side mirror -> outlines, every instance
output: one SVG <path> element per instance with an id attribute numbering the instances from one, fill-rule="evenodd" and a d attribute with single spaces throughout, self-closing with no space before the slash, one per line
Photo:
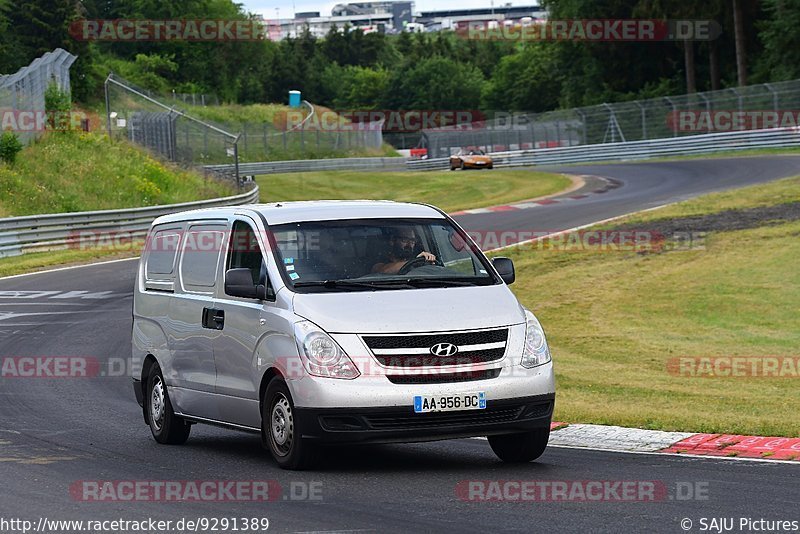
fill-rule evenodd
<path id="1" fill-rule="evenodd" d="M 452 230 L 449 233 L 449 241 L 451 245 L 455 251 L 463 251 L 466 246 L 464 239 L 456 231 Z"/>
<path id="2" fill-rule="evenodd" d="M 515 279 L 515 270 L 513 262 L 510 258 L 502 257 L 496 257 L 492 259 L 492 264 L 500 276 L 507 285 L 514 283 Z"/>
<path id="3" fill-rule="evenodd" d="M 225 293 L 230 296 L 266 300 L 266 290 L 264 285 L 257 285 L 253 283 L 252 275 L 250 270 L 246 268 L 238 268 L 228 270 L 225 275 Z"/>

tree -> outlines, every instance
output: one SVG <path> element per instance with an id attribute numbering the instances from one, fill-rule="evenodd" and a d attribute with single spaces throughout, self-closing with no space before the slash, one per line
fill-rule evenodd
<path id="1" fill-rule="evenodd" d="M 737 64 L 737 77 L 739 86 L 743 86 L 747 84 L 747 71 L 746 50 L 744 28 L 744 14 L 742 9 L 741 0 L 732 0 L 735 37 L 735 41 Z"/>
<path id="2" fill-rule="evenodd" d="M 764 51 L 757 64 L 758 77 L 766 81 L 773 81 L 795 79 L 800 78 L 800 32 L 796 29 L 800 27 L 800 0 L 764 0 L 767 17 L 759 26 L 760 30 L 759 37 L 764 47 Z"/>
<path id="3" fill-rule="evenodd" d="M 8 0 L 0 0 L 0 73 L 7 73 L 11 72 L 13 63 L 13 49 L 15 42 L 11 33 L 9 30 L 10 22 L 7 12 L 9 4 Z"/>
<path id="4" fill-rule="evenodd" d="M 503 57 L 486 86 L 483 95 L 483 108 L 489 110 L 507 110 L 540 112 L 558 108 L 561 83 L 555 63 L 556 59 L 555 48 L 549 43 L 534 42 L 527 45 L 519 53 Z"/>
<path id="5" fill-rule="evenodd" d="M 385 103 L 388 109 L 440 110 L 444 109 L 455 110 L 474 110 L 479 108 L 482 89 L 485 81 L 481 73 L 471 65 L 459 63 L 451 59 L 438 56 L 420 60 L 417 64 L 408 64 L 403 68 L 393 71 L 389 80 Z"/>
<path id="6" fill-rule="evenodd" d="M 388 88 L 390 75 L 388 71 L 381 69 L 373 69 L 355 66 L 349 66 L 341 70 L 338 85 L 339 89 L 333 103 L 337 109 L 364 110 L 372 110 L 377 109 L 384 97 Z"/>

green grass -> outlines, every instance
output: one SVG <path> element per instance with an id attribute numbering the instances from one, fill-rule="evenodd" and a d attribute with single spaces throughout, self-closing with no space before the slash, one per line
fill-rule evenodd
<path id="1" fill-rule="evenodd" d="M 641 255 L 633 252 L 559 251 L 529 246 L 504 250 L 502 254 L 514 259 L 517 269 L 516 295 L 541 318 L 552 347 L 558 383 L 557 420 L 683 431 L 799 436 L 800 414 L 796 409 L 797 378 L 696 378 L 669 374 L 666 364 L 675 357 L 764 356 L 800 356 L 800 221 L 743 230 L 708 234 L 705 250 L 690 250 Z M 707 196 L 629 218 L 646 228 L 647 221 L 690 214 L 711 213 L 725 209 L 769 205 L 800 199 L 800 177 Z"/>
<path id="2" fill-rule="evenodd" d="M 733 150 L 722 150 L 715 152 L 704 154 L 681 155 L 647 158 L 634 158 L 615 160 L 592 161 L 590 165 L 611 165 L 623 163 L 651 163 L 688 160 L 703 159 L 734 158 L 738 157 L 783 156 L 800 155 L 800 147 L 794 148 L 789 147 L 787 148 L 764 148 Z M 588 163 L 568 163 L 564 166 L 578 166 L 585 165 Z"/>
<path id="3" fill-rule="evenodd" d="M 278 174 L 258 176 L 257 181 L 261 189 L 261 202 L 326 199 L 375 199 L 430 203 L 450 212 L 523 200 L 556 193 L 570 186 L 570 179 L 562 175 L 524 170 L 493 170 L 489 171 L 436 171 L 420 173 L 396 172 L 329 171 L 325 172 Z"/>
<path id="4" fill-rule="evenodd" d="M 198 106 L 186 105 L 181 102 L 176 105 L 192 116 L 220 125 L 232 133 L 243 134 L 239 146 L 239 156 L 241 161 L 246 162 L 353 157 L 393 157 L 398 155 L 394 148 L 385 143 L 380 148 L 373 148 L 354 146 L 358 141 L 358 134 L 345 132 L 315 131 L 286 131 L 286 113 L 291 111 L 300 112 L 305 116 L 309 113 L 306 107 L 293 110 L 288 105 L 272 104 L 257 104 L 245 105 L 225 104 L 217 106 Z M 328 108 L 316 106 L 317 113 L 332 112 Z M 289 127 L 294 126 L 298 120 L 295 114 Z"/>
<path id="5" fill-rule="evenodd" d="M 267 123 L 272 124 L 282 114 L 292 109 L 288 106 L 279 104 L 257 104 L 245 105 L 231 104 L 200 106 L 191 105 L 178 101 L 175 106 L 194 116 L 203 120 L 240 126 L 244 123 Z M 305 108 L 301 108 L 303 112 L 305 116 Z"/>
<path id="6" fill-rule="evenodd" d="M 680 160 L 701 159 L 718 158 L 741 157 L 763 156 L 776 155 L 800 155 L 800 147 L 795 148 L 763 148 L 735 150 L 723 150 L 707 154 L 702 154 L 682 156 L 675 156 L 660 158 L 655 158 L 649 161 L 667 161 Z"/>
<path id="7" fill-rule="evenodd" d="M 725 210 L 769 206 L 784 203 L 800 201 L 800 178 L 793 177 L 740 189 L 736 189 L 703 196 L 689 201 L 669 205 L 650 212 L 631 216 L 625 221 L 635 223 L 655 220 L 715 213 Z"/>
<path id="8" fill-rule="evenodd" d="M 163 164 L 124 141 L 110 141 L 105 135 L 57 132 L 49 134 L 24 149 L 13 166 L 0 163 L 0 217 L 107 209 L 167 204 L 236 194 L 231 185 Z"/>

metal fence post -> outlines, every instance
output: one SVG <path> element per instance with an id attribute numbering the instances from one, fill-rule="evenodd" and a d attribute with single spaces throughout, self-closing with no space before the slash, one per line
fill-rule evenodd
<path id="1" fill-rule="evenodd" d="M 773 97 L 773 111 L 778 111 L 779 109 L 779 97 L 778 92 L 774 90 L 772 84 L 768 83 L 765 83 L 764 86 L 769 90 Z"/>
<path id="2" fill-rule="evenodd" d="M 109 92 L 109 79 L 111 75 L 109 75 L 106 79 L 104 83 L 104 91 L 106 111 L 106 118 L 107 130 L 109 138 L 113 137 L 112 136 L 111 121 L 110 99 Z"/>
<path id="3" fill-rule="evenodd" d="M 239 167 L 239 163 L 238 144 L 241 134 L 238 134 L 233 143 L 234 160 L 235 170 L 234 168 L 235 175 L 235 179 L 238 190 L 241 190 L 242 184 L 240 176 Z"/>
<path id="4" fill-rule="evenodd" d="M 731 86 L 731 90 L 737 98 L 738 102 L 738 111 L 741 113 L 743 110 L 743 102 L 742 95 L 738 92 L 736 88 L 732 87 Z"/>
<path id="5" fill-rule="evenodd" d="M 234 164 L 226 172 L 216 171 L 227 180 L 231 180 L 233 173 L 238 187 L 242 187 L 241 178 L 238 173 L 239 148 L 238 143 L 241 134 L 235 135 L 211 124 L 191 116 L 150 96 L 146 91 L 137 88 L 111 74 L 106 80 L 107 92 L 107 128 L 109 125 L 112 108 L 128 119 L 127 127 L 119 127 L 131 140 L 159 154 L 166 159 L 201 168 L 213 163 L 230 163 L 230 158 L 234 157 Z M 187 101 L 186 96 L 175 93 L 171 101 L 176 101 L 179 97 Z M 119 101 L 113 101 L 118 92 L 124 97 Z"/>
<path id="6" fill-rule="evenodd" d="M 640 111 L 640 115 L 642 136 L 642 140 L 648 139 L 647 138 L 646 112 L 644 105 L 638 100 L 632 101 L 639 107 Z"/>
<path id="7" fill-rule="evenodd" d="M 672 112 L 673 116 L 677 116 L 677 109 L 673 101 L 668 97 L 664 97 L 664 100 L 666 100 L 672 109 Z M 677 137 L 677 128 L 672 128 L 673 132 L 673 137 Z"/>

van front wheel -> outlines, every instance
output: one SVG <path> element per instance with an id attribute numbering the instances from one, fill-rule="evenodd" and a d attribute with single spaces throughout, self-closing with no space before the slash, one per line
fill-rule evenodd
<path id="1" fill-rule="evenodd" d="M 149 426 L 154 438 L 158 443 L 179 445 L 186 442 L 190 434 L 191 426 L 174 413 L 168 394 L 167 388 L 160 370 L 156 364 L 150 370 L 147 382 L 147 394 L 145 398 Z"/>
<path id="2" fill-rule="evenodd" d="M 523 463 L 532 461 L 540 457 L 544 452 L 548 443 L 550 430 L 547 428 L 524 433 L 504 435 L 487 436 L 491 448 L 502 461 L 512 463 Z"/>
<path id="3" fill-rule="evenodd" d="M 262 436 L 273 457 L 281 468 L 291 470 L 300 470 L 310 467 L 314 461 L 316 451 L 314 445 L 303 439 L 299 434 L 296 416 L 291 395 L 285 382 L 281 377 L 275 377 L 270 382 L 267 387 L 262 405 Z"/>

